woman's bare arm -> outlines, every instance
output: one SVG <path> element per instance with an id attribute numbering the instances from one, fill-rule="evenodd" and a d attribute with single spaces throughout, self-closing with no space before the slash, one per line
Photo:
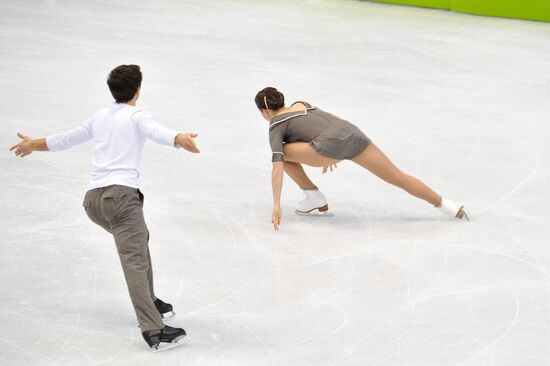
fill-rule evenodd
<path id="1" fill-rule="evenodd" d="M 272 174 L 272 184 L 273 202 L 273 206 L 272 221 L 275 230 L 278 230 L 279 226 L 281 222 L 282 211 L 280 207 L 280 203 L 282 188 L 284 171 L 283 162 L 278 161 L 273 163 Z"/>

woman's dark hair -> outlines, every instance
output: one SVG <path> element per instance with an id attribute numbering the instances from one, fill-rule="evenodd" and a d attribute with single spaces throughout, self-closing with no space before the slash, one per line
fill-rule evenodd
<path id="1" fill-rule="evenodd" d="M 107 83 L 112 95 L 117 103 L 124 103 L 130 101 L 135 95 L 141 85 L 142 79 L 142 74 L 138 65 L 120 65 L 115 68 L 109 73 Z"/>
<path id="2" fill-rule="evenodd" d="M 263 109 L 278 110 L 284 107 L 285 103 L 284 99 L 284 95 L 274 87 L 266 87 L 257 93 L 255 100 L 256 105 L 260 110 Z"/>

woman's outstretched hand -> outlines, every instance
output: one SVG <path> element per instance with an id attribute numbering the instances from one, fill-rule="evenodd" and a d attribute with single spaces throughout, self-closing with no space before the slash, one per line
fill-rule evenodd
<path id="1" fill-rule="evenodd" d="M 323 166 L 322 173 L 325 174 L 330 168 L 330 172 L 332 172 L 334 167 L 335 170 L 337 168 L 337 164 L 335 162 L 334 164 L 330 164 L 325 166 Z"/>
<path id="2" fill-rule="evenodd" d="M 273 208 L 272 217 L 272 221 L 274 228 L 275 232 L 279 230 L 279 226 L 281 223 L 282 211 L 279 204 L 274 204 Z"/>
<path id="3" fill-rule="evenodd" d="M 186 150 L 191 152 L 194 153 L 200 153 L 200 151 L 197 146 L 194 140 L 198 135 L 199 134 L 193 133 L 180 133 L 176 136 L 175 141 L 175 143 L 180 146 Z"/>

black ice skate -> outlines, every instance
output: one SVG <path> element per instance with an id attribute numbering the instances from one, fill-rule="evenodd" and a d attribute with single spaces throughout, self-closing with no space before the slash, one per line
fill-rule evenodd
<path id="1" fill-rule="evenodd" d="M 150 330 L 141 333 L 143 337 L 150 347 L 152 352 L 158 352 L 163 351 L 180 346 L 188 340 L 185 330 L 180 328 L 176 328 L 165 325 L 164 329 L 154 330 Z"/>
<path id="2" fill-rule="evenodd" d="M 168 304 L 157 298 L 154 302 L 154 304 L 161 316 L 164 320 L 169 319 L 175 316 L 175 312 L 173 310 L 173 306 L 170 304 Z"/>

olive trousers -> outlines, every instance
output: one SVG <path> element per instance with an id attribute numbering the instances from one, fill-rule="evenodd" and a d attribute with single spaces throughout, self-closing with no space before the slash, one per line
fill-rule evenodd
<path id="1" fill-rule="evenodd" d="M 120 185 L 113 185 L 87 191 L 83 203 L 86 213 L 91 220 L 113 235 L 133 306 L 142 332 L 150 330 L 165 328 L 162 319 L 154 304 L 156 299 L 154 295 L 152 267 L 148 244 L 149 234 L 143 215 L 143 208 L 144 196 L 138 189 Z"/>

